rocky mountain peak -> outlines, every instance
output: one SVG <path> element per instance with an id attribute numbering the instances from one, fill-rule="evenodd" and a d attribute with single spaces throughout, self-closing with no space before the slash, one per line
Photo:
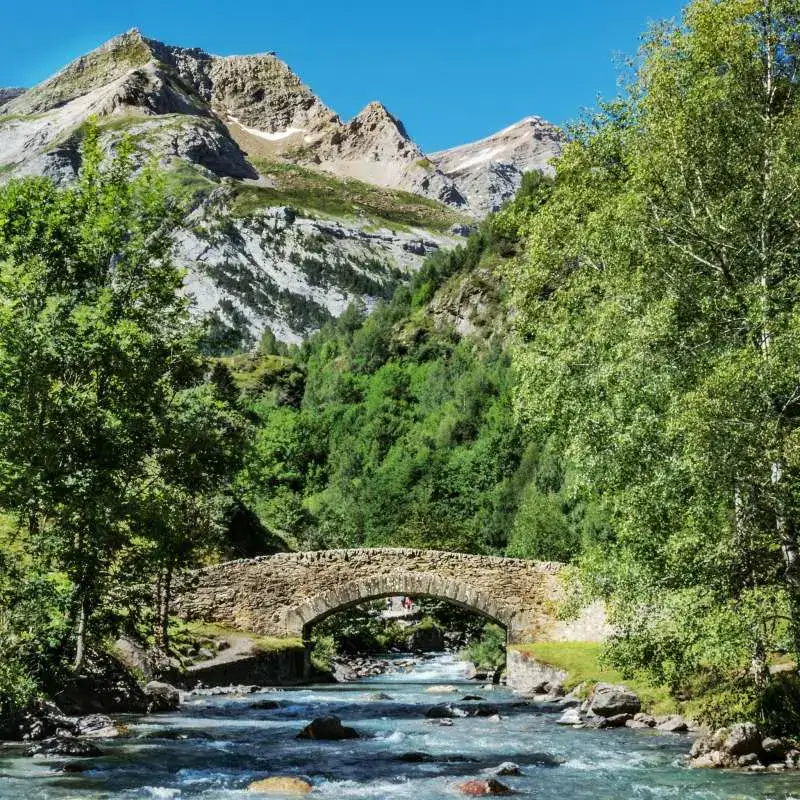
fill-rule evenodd
<path id="1" fill-rule="evenodd" d="M 50 78 L 7 104 L 6 113 L 23 115 L 44 113 L 64 105 L 94 90 L 114 83 L 133 69 L 144 66 L 152 59 L 152 53 L 147 43 L 138 31 L 134 29 L 113 38 L 95 50 L 76 59 Z"/>
<path id="2" fill-rule="evenodd" d="M 372 101 L 357 115 L 349 123 L 350 127 L 364 130 L 373 131 L 378 129 L 387 128 L 404 140 L 411 141 L 410 137 L 402 121 L 396 117 L 379 101 Z"/>
<path id="3" fill-rule="evenodd" d="M 214 57 L 210 74 L 212 86 L 211 103 L 221 118 L 273 137 L 286 137 L 295 133 L 312 133 L 338 121 L 338 117 L 300 79 L 287 64 L 272 53 L 262 55 Z"/>
<path id="4" fill-rule="evenodd" d="M 455 181 L 465 192 L 471 211 L 481 216 L 496 210 L 517 192 L 523 173 L 536 170 L 552 174 L 551 160 L 560 153 L 565 137 L 562 130 L 537 116 L 530 116 L 494 134 L 474 142 L 432 154 L 428 157 L 443 173 Z"/>

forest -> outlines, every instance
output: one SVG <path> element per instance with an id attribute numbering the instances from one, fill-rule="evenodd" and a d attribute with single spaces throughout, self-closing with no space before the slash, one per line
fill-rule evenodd
<path id="1" fill-rule="evenodd" d="M 654 25 L 623 74 L 619 98 L 601 103 L 572 127 L 553 179 L 529 173 L 516 199 L 479 226 L 462 248 L 430 256 L 421 271 L 370 314 L 356 304 L 298 346 L 286 347 L 267 330 L 254 352 L 226 352 L 208 325 L 193 318 L 170 247 L 183 211 L 155 164 L 135 171 L 129 142 L 108 159 L 87 127 L 79 184 L 60 189 L 47 179 L 18 179 L 0 187 L 0 713 L 8 714 L 89 668 L 123 631 L 169 651 L 171 594 L 178 577 L 198 564 L 283 550 L 372 546 L 421 547 L 565 562 L 570 592 L 564 616 L 595 599 L 604 599 L 617 632 L 602 654 L 607 664 L 699 703 L 703 721 L 757 720 L 779 734 L 800 732 L 800 569 L 797 534 L 800 493 L 800 105 L 797 99 L 800 11 L 790 0 L 693 0 L 680 23 Z"/>

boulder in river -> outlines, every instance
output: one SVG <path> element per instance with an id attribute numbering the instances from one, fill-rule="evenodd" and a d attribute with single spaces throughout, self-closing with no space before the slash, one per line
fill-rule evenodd
<path id="1" fill-rule="evenodd" d="M 60 772 L 64 774 L 80 774 L 89 770 L 90 766 L 85 763 L 79 762 L 68 762 L 61 767 Z"/>
<path id="2" fill-rule="evenodd" d="M 451 685 L 435 685 L 427 688 L 425 691 L 430 694 L 449 694 L 458 692 L 458 687 Z"/>
<path id="3" fill-rule="evenodd" d="M 637 695 L 624 687 L 601 683 L 596 686 L 590 699 L 588 706 L 591 712 L 602 717 L 612 717 L 623 714 L 633 715 L 641 711 L 641 700 Z"/>
<path id="4" fill-rule="evenodd" d="M 521 769 L 516 763 L 510 762 L 504 762 L 496 767 L 490 768 L 484 772 L 488 774 L 500 777 L 507 776 L 518 776 L 522 774 Z"/>
<path id="5" fill-rule="evenodd" d="M 465 717 L 467 716 L 467 712 L 455 706 L 449 705 L 441 704 L 430 708 L 429 708 L 425 716 L 429 719 L 449 719 Z"/>
<path id="6" fill-rule="evenodd" d="M 740 756 L 752 753 L 759 753 L 762 748 L 762 738 L 756 725 L 752 723 L 742 723 L 733 726 L 724 740 L 722 745 L 724 750 L 732 755 Z"/>
<path id="7" fill-rule="evenodd" d="M 157 740 L 180 741 L 202 740 L 205 741 L 213 740 L 213 736 L 209 733 L 205 731 L 196 729 L 190 730 L 168 729 L 162 729 L 150 732 L 140 737 L 148 740 L 153 739 Z"/>
<path id="8" fill-rule="evenodd" d="M 49 701 L 41 701 L 32 704 L 18 713 L 0 721 L 0 739 L 18 741 L 38 741 L 51 738 L 61 733 L 74 734 L 74 720 L 64 715 L 60 709 L 53 703 Z"/>
<path id="9" fill-rule="evenodd" d="M 368 699 L 371 701 L 375 702 L 386 701 L 390 701 L 394 699 L 389 695 L 383 692 L 379 693 L 371 694 Z"/>
<path id="10" fill-rule="evenodd" d="M 660 720 L 659 720 L 656 726 L 657 730 L 669 733 L 684 733 L 688 731 L 688 725 L 682 716 L 678 715 L 672 715 Z"/>
<path id="11" fill-rule="evenodd" d="M 761 744 L 762 750 L 769 760 L 775 761 L 784 759 L 789 751 L 792 749 L 789 740 L 768 737 L 763 739 Z"/>
<path id="12" fill-rule="evenodd" d="M 348 683 L 358 680 L 359 676 L 356 670 L 348 664 L 344 662 L 333 661 L 333 667 L 332 674 L 334 682 L 339 683 Z"/>
<path id="13" fill-rule="evenodd" d="M 169 684 L 157 681 L 151 681 L 145 685 L 144 692 L 147 698 L 148 713 L 154 713 L 169 712 L 177 709 L 180 703 L 180 693 L 175 687 Z"/>
<path id="14" fill-rule="evenodd" d="M 482 704 L 475 707 L 470 707 L 467 713 L 471 716 L 482 717 L 488 717 L 499 716 L 500 712 L 497 707 L 486 704 Z"/>
<path id="15" fill-rule="evenodd" d="M 75 731 L 76 735 L 92 738 L 115 738 L 121 736 L 125 731 L 107 715 L 99 714 L 94 714 L 88 716 L 80 717 L 75 724 Z"/>
<path id="16" fill-rule="evenodd" d="M 512 790 L 504 784 L 492 778 L 485 780 L 469 780 L 456 786 L 456 790 L 464 795 L 473 797 L 497 795 L 508 795 L 513 794 Z"/>
<path id="17" fill-rule="evenodd" d="M 300 778 L 292 776 L 276 776 L 252 782 L 247 788 L 248 792 L 271 795 L 290 796 L 299 796 L 307 794 L 312 791 L 312 786 L 306 781 Z"/>
<path id="18" fill-rule="evenodd" d="M 280 708 L 282 704 L 278 701 L 270 700 L 260 700 L 250 704 L 250 708 L 253 710 L 275 710 Z"/>
<path id="19" fill-rule="evenodd" d="M 656 727 L 656 720 L 651 715 L 640 712 L 626 722 L 626 727 L 634 729 L 643 729 Z"/>
<path id="20" fill-rule="evenodd" d="M 601 729 L 624 727 L 632 718 L 631 714 L 624 713 L 608 717 L 595 718 L 593 721 L 596 726 Z"/>
<path id="21" fill-rule="evenodd" d="M 562 725 L 579 725 L 583 724 L 583 720 L 581 716 L 580 711 L 576 708 L 568 708 L 557 721 L 557 724 Z"/>
<path id="22" fill-rule="evenodd" d="M 526 757 L 531 763 L 537 766 L 548 767 L 557 767 L 566 763 L 565 760 L 550 753 L 539 752 L 535 753 L 527 754 Z"/>
<path id="23" fill-rule="evenodd" d="M 427 753 L 419 751 L 412 751 L 404 753 L 397 757 L 397 760 L 407 763 L 429 763 L 435 761 L 434 757 Z"/>
<path id="24" fill-rule="evenodd" d="M 340 718 L 332 715 L 316 718 L 298 734 L 297 739 L 304 739 L 335 741 L 360 738 L 359 734 L 353 728 L 342 725 Z"/>
<path id="25" fill-rule="evenodd" d="M 723 768 L 744 767 L 752 770 L 763 766 L 759 760 L 763 753 L 761 734 L 754 723 L 740 723 L 728 728 L 721 728 L 695 741 L 690 752 L 690 766 L 697 768 Z"/>
<path id="26" fill-rule="evenodd" d="M 85 758 L 102 756 L 102 751 L 93 744 L 83 739 L 67 738 L 50 738 L 37 743 L 26 752 L 28 756 L 44 758 L 65 756 Z"/>

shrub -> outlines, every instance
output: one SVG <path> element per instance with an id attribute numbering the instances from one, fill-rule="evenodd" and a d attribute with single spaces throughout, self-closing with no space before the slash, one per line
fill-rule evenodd
<path id="1" fill-rule="evenodd" d="M 506 658 L 506 632 L 501 626 L 490 623 L 485 626 L 481 638 L 468 646 L 462 653 L 463 658 L 475 664 L 479 669 L 500 669 L 505 666 Z"/>

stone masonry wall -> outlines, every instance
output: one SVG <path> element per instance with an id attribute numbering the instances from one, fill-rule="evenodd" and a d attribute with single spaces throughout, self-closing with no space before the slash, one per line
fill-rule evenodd
<path id="1" fill-rule="evenodd" d="M 559 564 L 411 549 L 361 549 L 278 554 L 266 557 L 230 562 L 196 571 L 176 594 L 175 611 L 185 619 L 201 619 L 273 636 L 303 636 L 308 626 L 336 611 L 370 599 L 393 595 L 429 596 L 441 598 L 482 613 L 507 627 L 510 643 L 546 638 L 554 625 L 553 607 L 560 594 Z"/>

